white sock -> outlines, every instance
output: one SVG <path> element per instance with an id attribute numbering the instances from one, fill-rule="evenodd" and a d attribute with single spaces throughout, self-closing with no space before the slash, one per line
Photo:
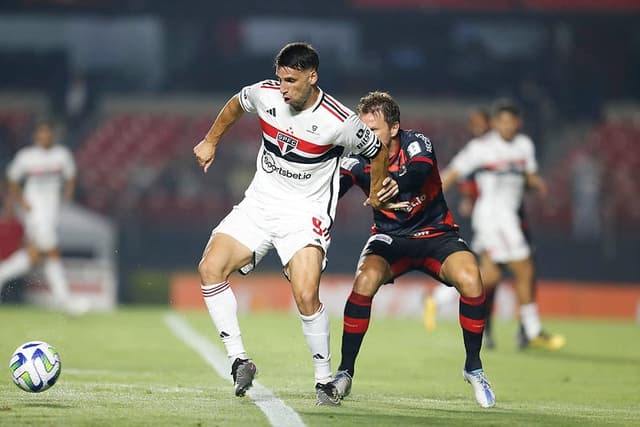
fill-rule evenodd
<path id="1" fill-rule="evenodd" d="M 225 346 L 228 356 L 232 361 L 237 358 L 248 359 L 242 340 L 237 315 L 237 301 L 228 281 L 220 283 L 211 285 L 201 285 L 202 294 L 210 315 L 221 339 Z"/>
<path id="2" fill-rule="evenodd" d="M 21 249 L 13 254 L 6 260 L 0 263 L 0 292 L 2 289 L 4 284 L 10 280 L 20 276 L 28 272 L 31 266 L 31 259 L 26 249 Z"/>
<path id="3" fill-rule="evenodd" d="M 332 379 L 330 345 L 330 327 L 329 318 L 322 303 L 317 312 L 309 316 L 299 314 L 302 321 L 302 330 L 311 352 L 314 362 L 316 383 L 327 383 Z"/>
<path id="4" fill-rule="evenodd" d="M 61 260 L 58 258 L 48 258 L 45 262 L 43 268 L 44 275 L 51 292 L 57 305 L 62 306 L 69 304 L 69 286 L 65 276 L 64 269 Z"/>
<path id="5" fill-rule="evenodd" d="M 538 313 L 537 304 L 535 303 L 528 303 L 530 304 L 520 305 L 520 315 L 521 319 L 524 329 L 526 335 L 528 339 L 532 339 L 538 336 L 541 332 L 542 328 Z"/>

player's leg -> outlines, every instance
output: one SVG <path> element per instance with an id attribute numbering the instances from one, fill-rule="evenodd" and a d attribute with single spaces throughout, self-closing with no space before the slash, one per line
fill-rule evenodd
<path id="1" fill-rule="evenodd" d="M 520 318 L 524 335 L 524 339 L 520 339 L 519 345 L 522 349 L 528 346 L 544 348 L 550 350 L 556 350 L 562 348 L 565 344 L 566 340 L 563 336 L 559 335 L 550 334 L 543 331 L 542 325 L 535 300 L 535 268 L 532 257 L 528 256 L 527 258 L 508 262 L 507 265 L 514 277 L 515 286 L 517 298 L 520 305 Z"/>
<path id="2" fill-rule="evenodd" d="M 249 358 L 245 349 L 237 316 L 237 300 L 228 280 L 232 272 L 241 269 L 245 274 L 249 272 L 269 248 L 266 237 L 252 212 L 257 211 L 244 201 L 233 209 L 214 230 L 206 246 L 198 266 L 201 282 L 201 291 L 210 316 L 232 362 L 232 373 L 236 396 L 243 396 L 251 385 L 257 370 L 253 362 Z"/>
<path id="3" fill-rule="evenodd" d="M 485 290 L 487 311 L 485 320 L 484 341 L 485 348 L 495 348 L 495 341 L 493 335 L 492 322 L 496 287 L 502 279 L 502 271 L 499 265 L 494 262 L 486 251 L 483 251 L 480 255 L 480 268 L 483 286 Z"/>
<path id="4" fill-rule="evenodd" d="M 384 257 L 374 254 L 363 256 L 359 264 L 352 291 L 348 298 L 344 309 L 342 342 L 341 349 L 341 361 L 334 381 L 342 398 L 350 393 L 352 379 L 355 372 L 355 363 L 370 322 L 372 302 L 373 298 L 382 284 L 390 282 L 394 278 L 389 264 Z"/>
<path id="5" fill-rule="evenodd" d="M 232 272 L 251 262 L 253 255 L 252 251 L 234 238 L 226 234 L 219 232 L 213 234 L 206 247 L 198 267 L 201 281 L 201 291 L 210 316 L 225 347 L 228 356 L 232 363 L 232 375 L 234 380 L 235 392 L 236 396 L 243 396 L 251 385 L 256 372 L 255 364 L 248 358 L 242 339 L 237 314 L 237 301 L 228 280 Z"/>
<path id="6" fill-rule="evenodd" d="M 486 309 L 486 301 L 478 266 L 472 253 L 467 251 L 459 251 L 453 253 L 446 258 L 440 270 L 440 277 L 446 282 L 456 287 L 460 294 L 459 315 L 460 324 L 462 328 L 466 353 L 465 370 L 470 371 L 483 368 L 480 358 L 480 351 L 482 344 L 482 335 L 484 328 Z"/>
<path id="7" fill-rule="evenodd" d="M 486 312 L 486 300 L 479 269 L 475 256 L 468 250 L 463 242 L 443 239 L 439 253 L 446 251 L 450 253 L 441 264 L 440 271 L 436 272 L 443 281 L 456 287 L 460 293 L 459 318 L 463 334 L 463 339 L 466 355 L 465 365 L 463 371 L 463 378 L 472 385 L 477 402 L 483 407 L 491 407 L 495 405 L 495 397 L 490 384 L 485 376 L 480 355 L 481 350 Z"/>
<path id="8" fill-rule="evenodd" d="M 314 366 L 314 373 L 317 401 L 317 405 L 339 405 L 339 399 L 336 389 L 331 383 L 332 378 L 331 365 L 330 338 L 330 324 L 328 315 L 319 298 L 319 287 L 321 271 L 324 264 L 325 254 L 323 248 L 313 245 L 308 245 L 295 252 L 285 267 L 285 274 L 290 280 L 293 296 L 297 306 L 302 324 L 302 331 L 311 353 Z"/>
<path id="9" fill-rule="evenodd" d="M 26 274 L 35 263 L 34 257 L 32 256 L 27 248 L 21 248 L 16 251 L 5 260 L 0 263 L 0 292 L 1 292 L 5 284 L 14 279 Z"/>

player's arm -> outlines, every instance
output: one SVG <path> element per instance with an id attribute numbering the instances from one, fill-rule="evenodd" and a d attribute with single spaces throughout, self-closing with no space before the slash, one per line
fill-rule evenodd
<path id="1" fill-rule="evenodd" d="M 22 189 L 19 183 L 10 179 L 8 182 L 7 190 L 7 194 L 5 202 L 4 210 L 3 214 L 7 217 L 13 217 L 14 209 L 17 205 L 25 210 L 30 210 L 30 206 L 23 196 Z"/>
<path id="2" fill-rule="evenodd" d="M 64 183 L 63 194 L 64 200 L 71 201 L 75 192 L 76 182 L 75 178 L 67 178 Z"/>
<path id="3" fill-rule="evenodd" d="M 547 193 L 547 186 L 545 181 L 538 173 L 532 172 L 526 172 L 526 184 L 527 188 L 537 191 L 540 195 L 545 196 Z"/>
<path id="4" fill-rule="evenodd" d="M 441 175 L 442 187 L 444 193 L 455 184 L 460 178 L 460 173 L 454 168 L 450 166 L 445 169 Z"/>
<path id="5" fill-rule="evenodd" d="M 379 142 L 380 148 L 374 157 L 370 159 L 371 168 L 370 177 L 370 182 L 369 197 L 365 203 L 375 209 L 385 209 L 384 204 L 380 199 L 378 194 L 382 189 L 384 185 L 383 182 L 387 176 L 388 164 L 388 149 L 385 144 Z"/>
<path id="6" fill-rule="evenodd" d="M 244 111 L 239 100 L 238 95 L 234 95 L 225 105 L 219 113 L 211 127 L 203 139 L 194 147 L 193 151 L 197 160 L 206 173 L 215 158 L 215 151 L 220 139 L 243 114 Z"/>

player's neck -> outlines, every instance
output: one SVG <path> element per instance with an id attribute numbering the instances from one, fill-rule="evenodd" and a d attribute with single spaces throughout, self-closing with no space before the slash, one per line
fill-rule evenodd
<path id="1" fill-rule="evenodd" d="M 389 152 L 389 158 L 391 159 L 395 157 L 398 153 L 400 145 L 400 140 L 399 135 L 397 136 L 392 138 L 389 144 L 388 150 Z"/>
<path id="2" fill-rule="evenodd" d="M 313 86 L 311 92 L 309 96 L 303 105 L 298 111 L 303 111 L 313 106 L 317 101 L 320 94 L 320 90 L 317 86 Z"/>

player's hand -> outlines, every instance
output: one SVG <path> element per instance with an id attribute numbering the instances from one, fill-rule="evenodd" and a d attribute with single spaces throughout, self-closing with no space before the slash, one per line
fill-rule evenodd
<path id="1" fill-rule="evenodd" d="M 194 147 L 193 151 L 196 158 L 202 169 L 203 167 L 205 174 L 212 163 L 213 163 L 215 156 L 216 145 L 206 140 L 203 140 Z"/>
<path id="2" fill-rule="evenodd" d="M 390 200 L 396 196 L 399 192 L 399 187 L 397 182 L 390 177 L 386 177 L 383 181 L 383 187 L 378 191 L 377 195 L 380 202 L 384 203 Z"/>

